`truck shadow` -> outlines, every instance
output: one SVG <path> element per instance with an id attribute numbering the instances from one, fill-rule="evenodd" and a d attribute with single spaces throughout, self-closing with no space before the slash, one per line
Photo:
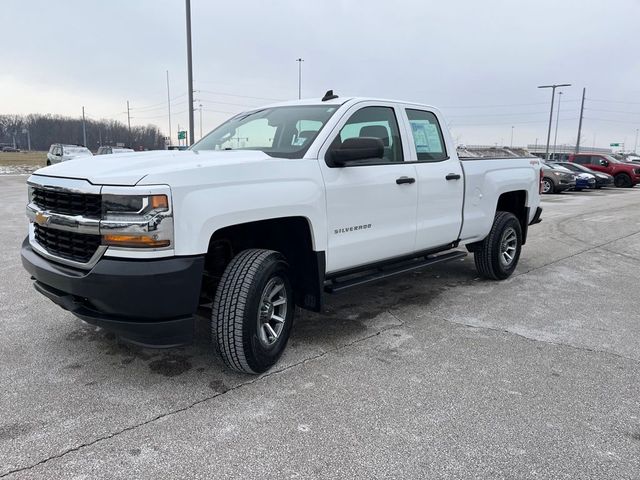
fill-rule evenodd
<path id="1" fill-rule="evenodd" d="M 294 325 L 287 349 L 275 369 L 279 370 L 309 359 L 323 352 L 341 348 L 387 329 L 401 327 L 406 320 L 404 312 L 428 312 L 429 305 L 449 288 L 473 281 L 475 273 L 472 260 L 467 259 L 440 265 L 402 276 L 379 281 L 369 285 L 357 287 L 339 294 L 326 296 L 324 313 L 315 313 L 297 309 Z M 104 331 L 78 321 L 78 327 L 65 337 L 66 342 L 90 342 L 95 350 L 117 371 L 121 370 L 128 375 L 160 375 L 169 379 L 189 374 L 204 376 L 211 389 L 218 392 L 225 391 L 251 377 L 230 372 L 218 357 L 211 342 L 209 319 L 198 316 L 194 343 L 188 346 L 165 349 L 150 349 L 127 343 Z M 420 321 L 429 321 L 428 316 L 421 316 Z"/>

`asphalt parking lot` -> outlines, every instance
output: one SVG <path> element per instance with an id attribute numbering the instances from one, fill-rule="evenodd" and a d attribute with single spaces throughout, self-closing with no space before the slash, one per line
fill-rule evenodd
<path id="1" fill-rule="evenodd" d="M 24 176 L 0 176 L 0 443 L 0 477 L 13 478 L 544 478 L 640 478 L 640 291 L 640 188 L 544 196 L 543 223 L 533 227 L 515 276 L 501 283 L 478 280 L 471 257 L 328 298 L 326 314 L 299 313 L 286 355 L 272 371 L 258 378 L 226 372 L 205 339 L 190 347 L 168 350 L 147 350 L 128 346 L 74 318 L 35 292 L 19 258 L 19 246 L 26 232 Z"/>

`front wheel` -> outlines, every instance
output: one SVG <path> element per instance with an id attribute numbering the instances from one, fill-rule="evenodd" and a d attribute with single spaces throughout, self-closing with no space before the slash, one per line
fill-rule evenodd
<path id="1" fill-rule="evenodd" d="M 614 183 L 616 187 L 621 188 L 628 188 L 633 186 L 633 184 L 631 178 L 628 174 L 624 173 L 619 173 L 621 174 L 617 174 L 614 178 Z"/>
<path id="2" fill-rule="evenodd" d="M 516 268 L 520 255 L 522 243 L 522 229 L 519 221 L 515 215 L 509 212 L 499 211 L 496 215 L 489 235 L 479 244 L 474 256 L 476 268 L 481 276 L 488 279 L 501 280 L 508 278 Z"/>
<path id="3" fill-rule="evenodd" d="M 285 259 L 280 253 L 271 250 L 252 249 L 241 252 L 231 260 L 224 273 L 216 291 L 212 312 L 212 332 L 213 342 L 226 365 L 230 368 L 244 373 L 257 374 L 264 372 L 275 364 L 286 347 L 293 321 L 295 307 L 288 265 Z"/>

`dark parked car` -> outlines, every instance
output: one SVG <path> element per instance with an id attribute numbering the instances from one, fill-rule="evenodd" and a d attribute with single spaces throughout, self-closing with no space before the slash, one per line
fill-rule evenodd
<path id="1" fill-rule="evenodd" d="M 559 193 L 566 190 L 576 188 L 576 177 L 572 172 L 560 167 L 555 167 L 544 162 L 541 162 L 543 175 L 542 184 L 542 193 Z"/>
<path id="2" fill-rule="evenodd" d="M 580 154 L 570 155 L 568 161 L 582 165 L 592 170 L 610 174 L 614 177 L 614 183 L 616 187 L 632 187 L 640 183 L 640 165 L 633 163 L 627 163 L 616 159 L 610 155 L 602 154 Z"/>
<path id="3" fill-rule="evenodd" d="M 584 173 L 591 174 L 595 176 L 596 184 L 595 188 L 609 187 L 614 186 L 614 179 L 611 175 L 593 170 L 587 168 L 581 165 L 576 163 L 566 162 L 554 162 L 554 164 L 558 165 L 571 170 L 576 173 Z"/>
<path id="4" fill-rule="evenodd" d="M 21 151 L 17 148 L 12 146 L 5 145 L 4 147 L 3 145 L 0 151 L 5 152 L 17 152 Z"/>

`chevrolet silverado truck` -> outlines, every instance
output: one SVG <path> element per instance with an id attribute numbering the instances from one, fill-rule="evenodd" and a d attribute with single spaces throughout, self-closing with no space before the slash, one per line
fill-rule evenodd
<path id="1" fill-rule="evenodd" d="M 37 170 L 28 180 L 29 233 L 21 249 L 23 265 L 32 276 L 36 290 L 81 319 L 116 333 L 122 338 L 145 346 L 176 346 L 192 341 L 196 317 L 208 316 L 213 345 L 229 368 L 257 375 L 273 366 L 287 345 L 296 307 L 321 312 L 325 294 L 465 256 L 462 246 L 473 253 L 478 274 L 489 279 L 506 279 L 515 269 L 530 226 L 540 221 L 540 163 L 537 158 L 459 159 L 441 113 L 435 108 L 408 102 L 338 97 L 330 91 L 321 99 L 283 103 L 247 111 L 231 118 L 185 151 L 157 151 L 112 155 L 99 162 L 73 160 Z"/>

